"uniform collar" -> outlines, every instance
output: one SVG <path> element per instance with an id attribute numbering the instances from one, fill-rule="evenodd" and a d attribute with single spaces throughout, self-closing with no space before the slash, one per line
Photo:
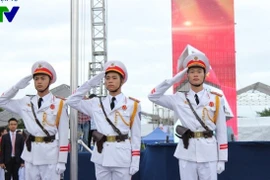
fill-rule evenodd
<path id="1" fill-rule="evenodd" d="M 116 96 L 114 96 L 116 98 L 115 103 L 116 105 L 123 97 L 123 93 L 121 93 Z M 109 96 L 110 103 L 112 101 L 112 97 L 114 97 L 110 95 Z"/>
<path id="2" fill-rule="evenodd" d="M 51 98 L 51 93 L 48 93 L 48 94 L 42 97 L 43 101 L 43 103 L 49 101 Z M 37 102 L 38 100 L 40 97 L 41 96 L 37 95 Z"/>
<path id="3" fill-rule="evenodd" d="M 190 88 L 190 93 L 192 96 L 192 97 L 196 96 L 194 95 L 197 94 L 199 99 L 199 100 L 203 98 L 202 97 L 206 90 L 204 89 L 196 93 L 191 89 Z"/>

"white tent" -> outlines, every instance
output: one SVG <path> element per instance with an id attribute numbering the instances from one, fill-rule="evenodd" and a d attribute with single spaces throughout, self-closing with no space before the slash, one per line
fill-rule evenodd
<path id="1" fill-rule="evenodd" d="M 270 117 L 254 117 L 252 118 L 238 118 L 238 141 L 270 141 Z"/>

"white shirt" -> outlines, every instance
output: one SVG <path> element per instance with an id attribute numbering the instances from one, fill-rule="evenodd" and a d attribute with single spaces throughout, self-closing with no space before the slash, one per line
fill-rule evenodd
<path id="1" fill-rule="evenodd" d="M 14 145 L 16 141 L 16 130 L 14 131 L 15 132 L 9 131 L 11 141 L 11 145 L 13 145 L 12 142 L 12 138 L 14 132 L 15 139 Z M 12 157 L 16 156 L 14 155 L 16 154 L 11 154 Z M 13 147 L 12 146 L 12 148 L 13 148 Z M 11 150 L 11 152 L 12 152 L 12 151 Z"/>
<path id="2" fill-rule="evenodd" d="M 201 100 L 206 90 L 204 89 L 196 93 L 191 89 L 190 90 L 190 91 L 193 97 L 195 98 L 195 94 L 197 94 L 199 100 L 199 104 L 200 104 L 200 100 Z"/>
<path id="3" fill-rule="evenodd" d="M 50 98 L 50 93 L 48 93 L 48 94 L 42 97 L 41 97 L 37 95 L 37 100 L 39 100 L 39 98 L 42 98 L 41 104 L 40 108 L 44 102 L 49 101 L 51 97 Z"/>
<path id="4" fill-rule="evenodd" d="M 110 103 L 112 102 L 112 97 L 115 97 L 115 102 L 114 100 L 115 105 L 122 99 L 123 95 L 123 93 L 118 94 L 117 96 L 113 96 L 109 95 Z"/>

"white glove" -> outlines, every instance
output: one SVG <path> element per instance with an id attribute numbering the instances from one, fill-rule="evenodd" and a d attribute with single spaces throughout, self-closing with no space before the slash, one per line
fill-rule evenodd
<path id="1" fill-rule="evenodd" d="M 218 161 L 217 164 L 217 173 L 220 174 L 225 170 L 225 162 L 223 161 Z"/>
<path id="2" fill-rule="evenodd" d="M 59 163 L 61 162 L 57 163 L 56 168 L 56 173 L 58 174 L 62 174 L 65 170 L 66 168 L 65 163 Z"/>
<path id="3" fill-rule="evenodd" d="M 87 81 L 87 84 L 93 87 L 94 86 L 96 86 L 100 84 L 102 79 L 103 77 L 104 79 L 105 71 L 104 71 L 100 72 L 100 73 L 96 75 L 92 78 Z"/>
<path id="4" fill-rule="evenodd" d="M 132 159 L 130 169 L 130 175 L 133 175 L 139 170 L 140 156 L 132 156 Z"/>
<path id="5" fill-rule="evenodd" d="M 16 90 L 23 89 L 29 85 L 30 84 L 30 80 L 34 77 L 31 75 L 29 75 L 25 77 L 18 82 L 14 87 Z"/>
<path id="6" fill-rule="evenodd" d="M 189 68 L 186 68 L 184 69 L 180 72 L 176 74 L 173 78 L 169 79 L 167 82 L 172 85 L 175 83 L 179 82 L 184 76 L 186 73 L 188 69 Z"/>
<path id="7" fill-rule="evenodd" d="M 129 174 L 132 175 L 134 175 L 137 171 L 138 173 L 139 168 L 137 167 L 130 167 L 130 171 Z"/>

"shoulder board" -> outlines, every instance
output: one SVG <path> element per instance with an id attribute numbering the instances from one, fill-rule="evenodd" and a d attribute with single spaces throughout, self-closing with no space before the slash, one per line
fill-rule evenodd
<path id="1" fill-rule="evenodd" d="M 140 103 L 140 101 L 132 97 L 129 97 L 129 99 L 130 99 L 139 103 Z"/>
<path id="2" fill-rule="evenodd" d="M 66 98 L 59 96 L 54 96 L 59 99 L 66 100 Z"/>
<path id="3" fill-rule="evenodd" d="M 213 91 L 209 92 L 212 94 L 218 95 L 216 96 L 222 97 L 223 95 Z"/>

